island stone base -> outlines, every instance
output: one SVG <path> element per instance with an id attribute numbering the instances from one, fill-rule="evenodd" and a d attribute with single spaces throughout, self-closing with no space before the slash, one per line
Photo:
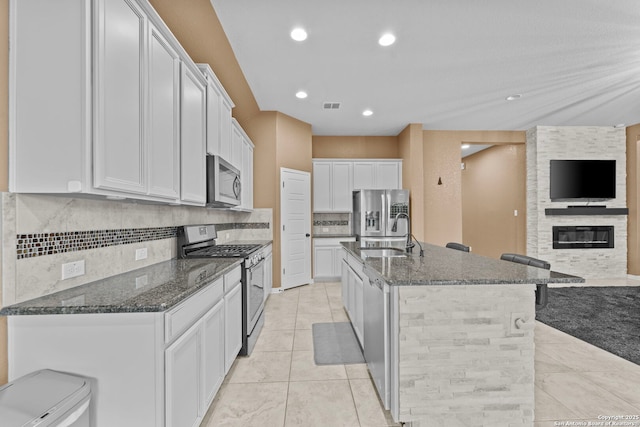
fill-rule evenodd
<path id="1" fill-rule="evenodd" d="M 411 286 L 391 287 L 391 327 L 397 334 L 397 341 L 391 350 L 392 366 L 398 370 L 391 372 L 391 385 L 397 387 L 396 406 L 392 401 L 392 410 L 397 421 L 406 422 L 415 427 L 498 426 L 532 426 L 534 417 L 534 348 L 535 284 L 475 285 Z M 515 328 L 515 318 L 525 319 L 525 326 L 521 329 Z"/>

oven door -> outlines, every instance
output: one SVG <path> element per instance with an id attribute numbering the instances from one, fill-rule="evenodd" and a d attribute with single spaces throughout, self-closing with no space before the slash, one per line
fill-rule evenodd
<path id="1" fill-rule="evenodd" d="M 264 259 L 257 264 L 247 270 L 247 335 L 251 335 L 257 323 L 264 308 Z"/>
<path id="2" fill-rule="evenodd" d="M 218 156 L 207 156 L 207 205 L 213 207 L 231 207 L 240 205 L 241 201 L 241 187 L 240 174 L 239 170 Z"/>

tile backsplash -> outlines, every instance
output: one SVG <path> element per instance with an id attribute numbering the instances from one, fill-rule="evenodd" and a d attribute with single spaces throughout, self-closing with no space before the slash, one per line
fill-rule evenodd
<path id="1" fill-rule="evenodd" d="M 351 213 L 313 213 L 313 231 L 314 235 L 321 235 L 325 234 L 332 235 L 351 235 L 351 229 L 350 225 L 351 217 Z"/>
<path id="2" fill-rule="evenodd" d="M 256 209 L 252 212 L 242 212 L 195 207 L 158 205 L 83 198 L 72 198 L 57 196 L 2 193 L 2 224 L 3 246 L 2 276 L 3 304 L 8 305 L 76 286 L 176 257 L 176 235 L 178 226 L 190 224 L 216 224 L 218 233 L 218 244 L 234 240 L 272 240 L 272 209 Z M 85 275 L 61 281 L 61 264 L 79 260 L 85 260 Z M 135 251 L 140 248 L 147 248 L 147 259 L 135 261 Z"/>

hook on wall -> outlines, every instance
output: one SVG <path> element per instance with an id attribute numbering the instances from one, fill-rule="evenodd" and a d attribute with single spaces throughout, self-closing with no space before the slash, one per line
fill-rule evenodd
<path id="1" fill-rule="evenodd" d="M 440 176 L 437 183 L 437 185 L 442 185 L 442 181 Z"/>

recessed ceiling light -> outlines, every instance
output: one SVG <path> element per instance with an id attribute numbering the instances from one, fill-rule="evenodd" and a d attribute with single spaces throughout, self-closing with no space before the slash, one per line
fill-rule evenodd
<path id="1" fill-rule="evenodd" d="M 296 41 L 303 41 L 307 39 L 307 33 L 303 28 L 297 27 L 292 30 L 290 34 L 291 38 Z"/>
<path id="2" fill-rule="evenodd" d="M 464 150 L 468 149 L 469 147 L 470 149 L 470 144 L 463 144 L 462 143 L 461 148 Z"/>
<path id="3" fill-rule="evenodd" d="M 379 39 L 378 43 L 382 46 L 389 46 L 396 42 L 396 38 L 393 34 L 389 33 L 384 33 Z"/>
<path id="4" fill-rule="evenodd" d="M 505 98 L 507 101 L 511 101 L 516 100 L 522 98 L 522 94 L 515 94 L 508 96 Z"/>
<path id="5" fill-rule="evenodd" d="M 369 109 L 365 110 L 362 113 L 363 116 L 371 116 L 373 113 L 373 111 Z"/>
<path id="6" fill-rule="evenodd" d="M 308 94 L 304 91 L 298 91 L 295 96 L 300 99 L 304 99 L 307 98 Z"/>

